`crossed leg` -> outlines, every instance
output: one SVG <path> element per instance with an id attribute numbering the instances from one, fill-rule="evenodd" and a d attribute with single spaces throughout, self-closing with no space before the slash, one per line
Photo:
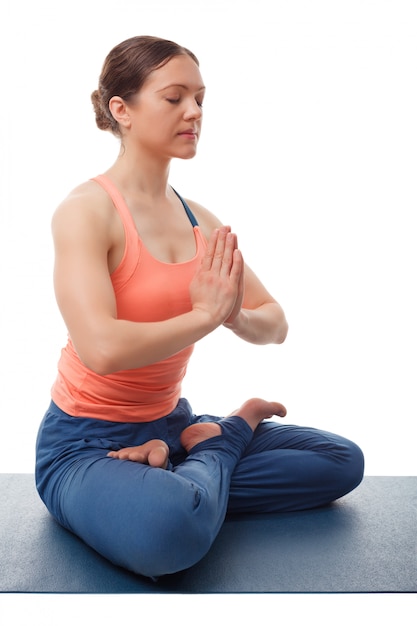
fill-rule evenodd
<path id="1" fill-rule="evenodd" d="M 168 464 L 169 452 L 169 447 L 163 440 L 157 439 L 152 439 L 141 445 L 123 448 L 117 451 L 110 451 L 107 456 L 123 460 L 128 460 L 146 464 L 155 467 L 166 469 Z M 271 402 L 258 398 L 251 398 L 242 404 L 241 407 L 230 413 L 228 417 L 233 415 L 241 417 L 250 427 L 254 432 L 261 420 L 269 418 L 275 415 L 282 417 L 286 416 L 286 410 L 284 406 L 277 402 Z M 196 445 L 210 438 L 220 435 L 222 431 L 220 425 L 215 422 L 206 422 L 192 425 L 185 429 L 181 435 L 181 443 L 188 452 Z"/>

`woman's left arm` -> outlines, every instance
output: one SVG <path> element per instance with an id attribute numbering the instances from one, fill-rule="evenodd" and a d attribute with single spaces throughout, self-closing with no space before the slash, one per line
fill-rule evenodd
<path id="1" fill-rule="evenodd" d="M 288 324 L 283 310 L 279 303 L 275 300 L 250 268 L 246 265 L 242 277 L 240 295 L 231 314 L 224 324 L 225 327 L 231 330 L 242 339 L 255 344 L 280 344 L 285 340 L 288 330 Z"/>
<path id="2" fill-rule="evenodd" d="M 283 310 L 279 303 L 275 300 L 252 270 L 244 263 L 244 269 L 241 275 L 239 293 L 232 311 L 228 318 L 222 325 L 231 330 L 239 337 L 251 343 L 262 345 L 267 344 L 280 344 L 285 340 L 288 330 L 288 324 Z M 202 231 L 208 241 L 213 229 L 222 227 L 222 222 L 212 213 L 196 202 L 186 199 L 195 215 Z"/>

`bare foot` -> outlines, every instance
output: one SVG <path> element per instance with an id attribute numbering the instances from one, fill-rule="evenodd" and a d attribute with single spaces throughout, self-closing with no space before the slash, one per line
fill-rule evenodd
<path id="1" fill-rule="evenodd" d="M 232 412 L 229 416 L 235 415 L 239 416 L 245 420 L 251 428 L 254 431 L 260 422 L 264 419 L 270 418 L 274 415 L 284 418 L 287 412 L 285 407 L 281 403 L 275 402 L 271 402 L 258 398 L 251 398 L 242 404 L 241 407 Z"/>
<path id="2" fill-rule="evenodd" d="M 155 467 L 166 469 L 168 463 L 169 449 L 167 444 L 163 440 L 153 439 L 141 445 L 132 447 L 123 448 L 117 451 L 110 451 L 107 456 L 123 460 L 128 460 L 145 464 Z"/>
<path id="3" fill-rule="evenodd" d="M 245 402 L 242 406 L 231 413 L 228 417 L 233 416 L 238 416 L 248 423 L 253 432 L 260 422 L 275 415 L 282 417 L 286 416 L 286 409 L 282 404 L 275 402 L 270 402 L 257 398 L 252 398 Z M 222 431 L 220 425 L 215 422 L 207 422 L 190 426 L 183 431 L 181 435 L 181 444 L 188 452 L 196 445 L 212 437 L 220 435 Z"/>
<path id="4" fill-rule="evenodd" d="M 207 422 L 205 423 L 195 424 L 188 427 L 183 431 L 182 431 L 180 439 L 182 445 L 188 452 L 197 444 L 208 439 L 222 434 L 222 430 L 219 424 L 215 422 Z"/>

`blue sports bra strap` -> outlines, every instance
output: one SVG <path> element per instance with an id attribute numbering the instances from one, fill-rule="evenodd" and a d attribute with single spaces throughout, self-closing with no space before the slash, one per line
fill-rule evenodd
<path id="1" fill-rule="evenodd" d="M 177 191 L 173 188 L 172 188 L 175 193 L 178 197 L 182 203 L 184 208 L 191 223 L 193 227 L 198 226 L 198 223 L 194 215 L 189 207 L 185 201 Z"/>

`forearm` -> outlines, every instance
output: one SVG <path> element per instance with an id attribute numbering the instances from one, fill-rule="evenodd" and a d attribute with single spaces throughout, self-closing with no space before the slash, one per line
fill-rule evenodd
<path id="1" fill-rule="evenodd" d="M 278 303 L 267 303 L 253 310 L 247 309 L 241 309 L 239 314 L 232 323 L 224 323 L 225 327 L 231 330 L 238 336 L 248 342 L 261 345 L 270 344 L 274 343 L 279 344 L 285 340 L 288 330 L 288 325 L 283 311 L 281 307 Z"/>
<path id="2" fill-rule="evenodd" d="M 82 348 L 75 346 L 82 361 L 91 369 L 101 375 L 107 375 L 117 371 L 140 368 L 166 359 L 194 343 L 208 334 L 218 326 L 208 315 L 199 311 L 193 311 L 164 321 L 142 323 L 115 319 L 108 321 L 94 331 L 94 335 L 90 335 L 83 343 Z"/>

